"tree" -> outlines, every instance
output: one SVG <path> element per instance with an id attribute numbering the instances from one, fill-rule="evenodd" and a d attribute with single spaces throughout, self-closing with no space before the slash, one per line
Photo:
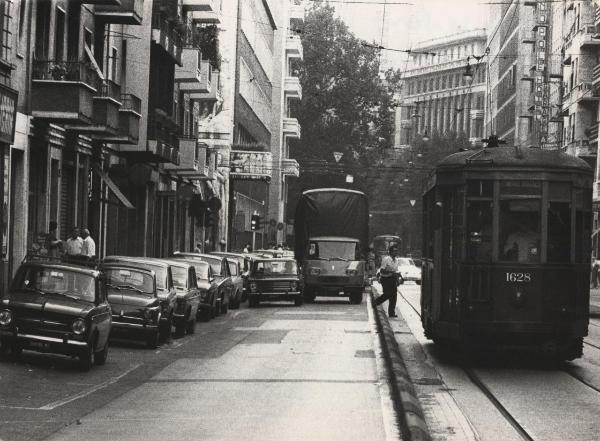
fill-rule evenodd
<path id="1" fill-rule="evenodd" d="M 365 168 L 374 164 L 393 143 L 393 117 L 392 98 L 393 86 L 399 79 L 399 75 L 392 71 L 388 72 L 384 81 L 379 78 L 379 56 L 378 51 L 353 35 L 344 22 L 335 16 L 333 7 L 315 4 L 306 17 L 303 28 L 300 32 L 304 54 L 304 61 L 298 70 L 303 90 L 303 97 L 296 110 L 302 129 L 302 138 L 292 144 L 291 156 L 299 161 L 301 168 L 301 176 L 290 191 L 297 190 L 289 200 L 294 201 L 301 188 L 312 186 L 329 185 L 333 182 L 343 182 L 346 173 L 355 175 L 359 188 L 366 177 Z M 339 165 L 335 163 L 333 152 L 343 152 L 343 158 Z"/>

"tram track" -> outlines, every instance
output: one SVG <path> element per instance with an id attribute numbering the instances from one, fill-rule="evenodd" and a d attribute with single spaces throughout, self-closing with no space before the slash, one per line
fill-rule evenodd
<path id="1" fill-rule="evenodd" d="M 459 367 L 464 372 L 471 383 L 480 391 L 521 438 L 526 441 L 536 441 L 494 394 L 490 388 L 486 386 L 484 382 L 474 369 L 461 364 Z M 576 376 L 576 374 L 565 371 L 566 373 L 587 386 L 599 392 L 600 390 L 589 384 L 582 378 Z M 420 318 L 421 316 L 420 311 L 400 292 L 399 295 Z"/>

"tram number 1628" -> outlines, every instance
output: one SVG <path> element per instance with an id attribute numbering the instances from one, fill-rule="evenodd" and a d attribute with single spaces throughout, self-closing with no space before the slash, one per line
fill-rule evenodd
<path id="1" fill-rule="evenodd" d="M 531 282 L 532 278 L 530 273 L 514 272 L 507 272 L 506 275 L 506 281 L 509 282 L 523 283 L 527 283 Z"/>

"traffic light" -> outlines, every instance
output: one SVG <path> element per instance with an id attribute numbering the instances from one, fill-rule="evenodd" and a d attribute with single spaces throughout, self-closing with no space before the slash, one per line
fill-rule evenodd
<path id="1" fill-rule="evenodd" d="M 259 214 L 253 214 L 251 217 L 251 231 L 255 231 L 260 229 L 262 227 L 261 224 L 261 218 Z"/>

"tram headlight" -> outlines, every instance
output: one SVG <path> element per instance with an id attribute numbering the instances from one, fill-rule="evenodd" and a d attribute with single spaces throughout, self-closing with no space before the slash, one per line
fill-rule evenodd
<path id="1" fill-rule="evenodd" d="M 312 267 L 309 271 L 310 275 L 319 275 L 321 272 L 320 268 Z"/>
<path id="2" fill-rule="evenodd" d="M 513 296 L 513 304 L 517 307 L 521 307 L 524 305 L 525 301 L 525 293 L 521 290 L 523 289 L 516 289 L 516 290 Z"/>
<path id="3" fill-rule="evenodd" d="M 0 311 L 0 325 L 5 326 L 9 325 L 12 321 L 12 312 L 9 310 L 4 310 Z"/>

